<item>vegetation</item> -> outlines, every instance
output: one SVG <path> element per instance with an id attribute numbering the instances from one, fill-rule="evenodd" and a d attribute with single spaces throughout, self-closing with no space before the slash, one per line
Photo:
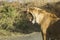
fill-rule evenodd
<path id="1" fill-rule="evenodd" d="M 16 2 L 9 3 L 7 2 L 1 2 L 0 7 L 0 30 L 5 30 L 5 33 L 8 32 L 16 32 L 20 30 L 20 27 L 25 27 L 24 26 L 25 24 L 22 24 L 25 22 L 26 24 L 25 20 L 23 22 L 24 17 L 23 19 L 23 13 L 19 13 L 23 10 L 20 9 L 24 9 L 20 6 L 22 6 L 20 3 Z M 3 34 L 4 34 L 4 31 L 0 32 Z M 17 28 L 18 28 L 18 29 L 17 30 Z M 22 28 L 22 29 L 23 29 L 24 28 Z M 5 35 L 6 35 L 7 34 L 5 34 Z M 23 26 L 22 26 L 22 25 L 23 25 Z"/>
<path id="2" fill-rule="evenodd" d="M 0 2 L 0 35 L 11 35 L 15 33 L 31 33 L 34 29 L 34 25 L 29 21 L 27 20 L 29 20 L 25 14 L 24 12 L 21 12 L 27 8 L 25 7 L 37 7 L 45 9 L 45 8 L 49 10 L 51 11 L 53 8 L 53 11 L 59 13 L 60 13 L 60 1 L 59 3 L 54 3 L 50 4 L 50 3 L 47 4 L 42 7 L 41 5 L 38 5 L 32 2 L 31 4 L 30 2 L 28 3 L 22 4 L 18 2 Z M 60 14 L 56 14 L 59 16 Z M 58 6 L 55 5 L 59 4 Z M 47 6 L 48 6 L 48 7 L 47 8 Z M 55 8 L 55 6 L 56 6 L 56 7 Z M 50 8 L 51 9 L 49 9 L 49 8 Z M 57 11 L 58 11 L 59 12 L 57 12 Z"/>

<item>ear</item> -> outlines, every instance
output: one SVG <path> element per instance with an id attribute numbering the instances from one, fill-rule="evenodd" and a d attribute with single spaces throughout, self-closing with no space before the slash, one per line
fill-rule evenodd
<path id="1" fill-rule="evenodd" d="M 31 12 L 35 9 L 31 7 L 26 10 L 29 12 Z"/>
<path id="2" fill-rule="evenodd" d="M 30 7 L 29 10 L 34 10 L 34 8 Z"/>

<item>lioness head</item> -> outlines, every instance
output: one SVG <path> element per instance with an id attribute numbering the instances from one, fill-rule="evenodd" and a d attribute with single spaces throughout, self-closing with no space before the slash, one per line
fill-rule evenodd
<path id="1" fill-rule="evenodd" d="M 41 9 L 36 7 L 31 7 L 27 9 L 27 12 L 30 12 L 32 14 L 33 18 L 32 23 L 36 23 L 34 22 L 39 23 L 43 20 L 45 13 L 42 12 L 45 12 Z"/>
<path id="2" fill-rule="evenodd" d="M 32 16 L 33 18 L 32 23 L 38 23 L 39 24 L 43 22 L 41 21 L 47 20 L 45 19 L 54 20 L 58 17 L 54 14 L 49 12 L 48 12 L 45 10 L 35 7 L 31 7 L 27 9 L 27 13 L 28 11 Z"/>

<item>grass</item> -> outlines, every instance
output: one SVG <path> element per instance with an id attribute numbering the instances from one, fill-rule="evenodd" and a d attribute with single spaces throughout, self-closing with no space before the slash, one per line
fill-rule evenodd
<path id="1" fill-rule="evenodd" d="M 39 30 L 39 27 L 38 28 L 34 26 L 34 27 L 32 23 L 30 23 L 27 21 L 27 18 L 25 18 L 26 16 L 25 13 L 23 14 L 23 13 L 20 13 L 22 10 L 24 10 L 26 7 L 30 7 L 33 6 L 33 7 L 35 6 L 35 7 L 41 7 L 41 5 L 39 5 L 37 6 L 37 4 L 36 5 L 34 5 L 34 3 L 26 3 L 26 4 L 20 4 L 16 2 L 8 3 L 8 2 L 1 2 L 1 4 L 0 4 L 0 36 L 16 36 L 16 35 L 24 35 L 24 32 L 25 34 L 28 34 L 33 32 L 39 32 L 38 30 Z M 49 4 L 47 6 L 45 4 L 43 8 L 45 7 L 47 10 L 52 10 L 52 7 L 56 11 L 57 10 L 59 11 L 58 13 L 59 13 L 59 14 L 56 15 L 60 17 L 60 15 L 59 15 L 60 14 L 60 11 L 59 10 L 60 10 L 59 8 L 60 8 L 60 6 L 57 5 L 57 4 L 59 4 L 59 3 L 54 3 L 53 5 Z M 39 3 L 38 3 L 39 4 Z M 56 5 L 57 5 L 57 6 Z M 47 6 L 48 6 L 48 7 Z M 56 6 L 56 7 L 55 6 Z M 47 8 L 46 7 L 47 7 Z M 50 8 L 50 9 L 49 8 Z M 25 21 L 24 21 L 25 20 Z"/>
<path id="2" fill-rule="evenodd" d="M 0 28 L 0 36 L 15 36 L 20 35 L 24 35 L 24 34 L 16 32 L 12 32 L 4 30 L 1 30 Z"/>

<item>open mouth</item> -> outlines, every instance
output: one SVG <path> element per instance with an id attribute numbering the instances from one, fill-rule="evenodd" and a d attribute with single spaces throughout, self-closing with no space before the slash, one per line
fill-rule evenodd
<path id="1" fill-rule="evenodd" d="M 33 16 L 30 12 L 24 11 L 22 11 L 25 16 L 25 19 L 26 17 L 29 21 L 33 21 L 34 17 Z"/>

